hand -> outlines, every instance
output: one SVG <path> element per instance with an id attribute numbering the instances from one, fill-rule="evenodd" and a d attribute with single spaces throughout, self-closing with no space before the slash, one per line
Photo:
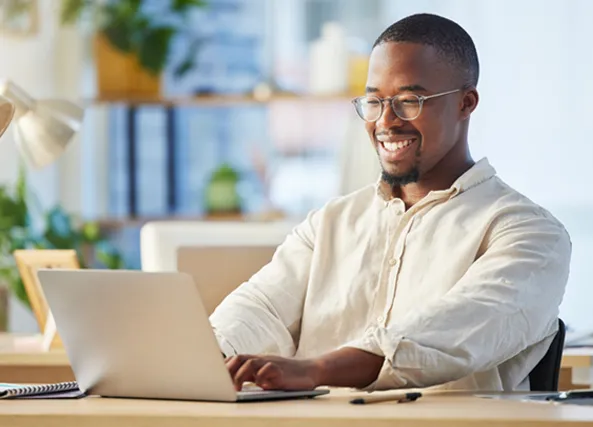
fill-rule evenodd
<path id="1" fill-rule="evenodd" d="M 244 382 L 253 382 L 258 386 L 265 390 L 313 390 L 318 386 L 319 368 L 318 364 L 313 360 L 303 360 L 289 359 L 276 356 L 264 356 L 238 355 L 226 359 L 225 363 L 233 380 L 237 392 L 241 389 Z"/>

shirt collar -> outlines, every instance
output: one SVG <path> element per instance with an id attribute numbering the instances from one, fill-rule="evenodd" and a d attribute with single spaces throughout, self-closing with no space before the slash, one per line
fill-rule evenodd
<path id="1" fill-rule="evenodd" d="M 453 197 L 482 183 L 496 175 L 496 169 L 489 163 L 488 159 L 484 157 L 476 163 L 453 183 L 449 189 L 433 192 L 436 194 L 449 194 Z M 375 185 L 376 195 L 384 201 L 388 201 L 393 199 L 386 184 L 382 180 L 380 176 Z"/>

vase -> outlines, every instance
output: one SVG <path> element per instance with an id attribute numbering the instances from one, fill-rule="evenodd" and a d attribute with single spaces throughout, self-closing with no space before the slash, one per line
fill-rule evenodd
<path id="1" fill-rule="evenodd" d="M 111 44 L 105 35 L 98 33 L 94 39 L 94 50 L 96 65 L 96 71 L 98 98 L 110 100 L 137 98 L 150 99 L 159 97 L 161 93 L 161 75 L 155 76 L 143 68 L 135 55 L 120 51 Z"/>

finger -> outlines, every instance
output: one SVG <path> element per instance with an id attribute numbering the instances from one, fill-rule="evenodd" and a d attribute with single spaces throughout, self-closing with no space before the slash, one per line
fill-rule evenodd
<path id="1" fill-rule="evenodd" d="M 225 364 L 230 374 L 231 378 L 234 378 L 237 372 L 244 363 L 253 356 L 247 355 L 237 355 L 228 358 L 225 360 Z"/>
<path id="2" fill-rule="evenodd" d="M 255 382 L 255 376 L 260 367 L 264 364 L 260 359 L 252 358 L 247 360 L 246 360 L 238 370 L 234 376 L 234 381 L 236 390 L 239 391 L 241 390 L 243 384 L 248 381 Z"/>
<path id="3" fill-rule="evenodd" d="M 260 387 L 265 390 L 280 389 L 282 388 L 282 372 L 279 366 L 271 362 L 268 362 L 262 366 L 262 368 L 258 370 L 255 376 L 254 382 Z"/>

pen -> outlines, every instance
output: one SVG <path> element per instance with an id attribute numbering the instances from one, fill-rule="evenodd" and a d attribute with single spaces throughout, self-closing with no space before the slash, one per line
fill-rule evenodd
<path id="1" fill-rule="evenodd" d="M 396 401 L 399 403 L 411 402 L 415 401 L 423 395 L 419 392 L 410 392 L 408 393 L 393 394 L 387 395 L 377 396 L 373 396 L 365 398 L 360 398 L 354 399 L 349 402 L 352 404 L 367 404 L 385 402 L 392 401 Z"/>
<path id="2" fill-rule="evenodd" d="M 585 390 L 573 390 L 562 392 L 546 397 L 546 400 L 551 401 L 565 401 L 573 399 L 589 399 L 593 398 L 593 389 L 587 389 Z"/>

